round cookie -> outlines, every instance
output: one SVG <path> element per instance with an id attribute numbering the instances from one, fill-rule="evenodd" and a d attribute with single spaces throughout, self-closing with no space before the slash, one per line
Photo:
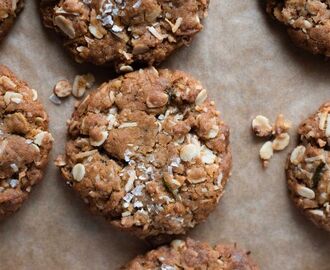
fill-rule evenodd
<path id="1" fill-rule="evenodd" d="M 202 30 L 201 20 L 206 16 L 209 0 L 178 0 L 172 1 L 162 0 L 57 0 L 41 0 L 41 9 L 44 25 L 60 33 L 64 40 L 64 46 L 73 56 L 77 62 L 88 62 L 98 65 L 110 65 L 123 72 L 132 71 L 132 65 L 156 65 L 163 61 L 177 48 L 190 44 L 195 34 Z"/>
<path id="2" fill-rule="evenodd" d="M 186 270 L 202 269 L 215 270 L 257 270 L 260 268 L 250 259 L 250 252 L 245 252 L 236 248 L 236 246 L 224 245 L 216 245 L 213 249 L 209 244 L 187 239 L 186 241 L 178 240 L 173 240 L 170 246 L 163 246 L 151 251 L 144 255 L 135 258 L 125 266 L 120 269 L 123 270 L 175 270 L 179 269 Z"/>
<path id="3" fill-rule="evenodd" d="M 4 0 L 0 1 L 0 40 L 3 39 L 8 32 L 15 20 L 18 14 L 22 9 L 24 4 L 24 0 Z"/>
<path id="4" fill-rule="evenodd" d="M 0 165 L 0 219 L 14 212 L 20 208 L 23 202 L 27 199 L 32 187 L 42 179 L 44 169 L 48 160 L 48 155 L 51 149 L 53 140 L 51 135 L 48 131 L 48 117 L 43 107 L 39 101 L 36 90 L 29 88 L 26 83 L 18 79 L 7 67 L 0 65 Z"/>
<path id="5" fill-rule="evenodd" d="M 330 37 L 329 33 L 330 29 L 330 19 L 329 15 L 330 9 L 330 4 L 328 1 L 314 0 L 304 0 L 300 1 L 294 0 L 268 0 L 267 9 L 268 13 L 277 20 L 286 26 L 289 34 L 294 43 L 298 46 L 309 51 L 314 54 L 321 54 L 326 56 L 330 56 Z"/>
<path id="6" fill-rule="evenodd" d="M 68 125 L 69 139 L 66 148 L 66 158 L 60 156 L 56 161 L 69 185 L 73 187 L 93 211 L 105 217 L 117 227 L 132 232 L 141 238 L 182 234 L 204 220 L 216 206 L 222 194 L 231 169 L 231 154 L 229 144 L 229 129 L 220 118 L 213 102 L 208 100 L 206 91 L 199 82 L 183 72 L 150 68 L 130 73 L 104 84 L 95 92 L 86 97 L 77 107 Z"/>
<path id="7" fill-rule="evenodd" d="M 326 103 L 320 107 L 318 111 L 312 115 L 300 125 L 298 132 L 300 139 L 300 143 L 289 156 L 287 164 L 287 176 L 290 193 L 293 200 L 296 205 L 300 209 L 317 225 L 325 229 L 330 231 L 330 172 L 329 168 L 330 160 L 329 150 L 330 136 L 330 103 Z"/>

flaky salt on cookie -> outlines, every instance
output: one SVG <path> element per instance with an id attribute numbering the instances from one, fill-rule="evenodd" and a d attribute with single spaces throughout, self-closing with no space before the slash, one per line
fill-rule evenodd
<path id="1" fill-rule="evenodd" d="M 216 206 L 222 194 L 231 169 L 231 154 L 229 144 L 229 130 L 222 120 L 213 102 L 207 98 L 207 92 L 197 80 L 182 72 L 150 68 L 130 73 L 104 84 L 95 92 L 86 97 L 77 107 L 68 125 L 69 139 L 67 144 L 65 157 L 59 157 L 56 161 L 69 185 L 73 187 L 93 211 L 109 219 L 115 226 L 144 238 L 162 235 L 175 235 L 182 234 L 204 220 Z"/>
<path id="2" fill-rule="evenodd" d="M 299 145 L 293 150 L 288 159 L 287 166 L 287 176 L 289 189 L 294 202 L 314 223 L 323 228 L 330 231 L 330 172 L 329 168 L 330 160 L 329 152 L 330 124 L 330 103 L 326 103 L 320 107 L 318 111 L 312 115 L 300 125 L 298 132 L 300 139 Z"/>
<path id="3" fill-rule="evenodd" d="M 184 240 L 175 240 L 168 246 L 163 246 L 137 257 L 121 268 L 121 270 L 175 270 L 179 269 L 186 270 L 195 270 L 199 269 L 212 270 L 258 270 L 259 268 L 252 260 L 250 256 L 250 252 L 246 252 L 239 249 L 234 245 L 217 245 L 213 247 L 206 243 L 195 241 L 191 239 Z"/>
<path id="4" fill-rule="evenodd" d="M 48 131 L 48 117 L 42 105 L 38 100 L 37 91 L 28 87 L 26 83 L 18 79 L 7 67 L 0 65 L 0 115 L 1 119 L 0 124 L 0 219 L 14 212 L 20 208 L 22 203 L 27 199 L 32 187 L 42 179 L 44 169 L 48 160 L 48 155 L 51 149 L 53 139 L 51 135 Z"/>
<path id="5" fill-rule="evenodd" d="M 24 5 L 24 0 L 1 0 L 0 3 L 0 40 L 4 38 L 13 24 L 17 16 L 22 9 Z"/>
<path id="6" fill-rule="evenodd" d="M 98 65 L 108 65 L 113 66 L 120 72 L 132 71 L 135 64 L 155 65 L 163 61 L 178 48 L 190 44 L 195 34 L 203 29 L 202 20 L 207 15 L 208 0 L 178 0 L 174 1 L 162 0 L 81 0 L 40 0 L 44 25 L 60 33 L 64 40 L 64 46 L 78 62 L 88 62 Z"/>
<path id="7" fill-rule="evenodd" d="M 330 26 L 330 19 L 329 15 L 330 9 L 330 5 L 329 1 L 316 0 L 310 1 L 312 0 L 268 0 L 267 7 L 267 12 L 274 18 L 285 26 L 293 42 L 298 46 L 315 54 L 320 54 L 330 57 L 330 40 L 329 36 Z"/>

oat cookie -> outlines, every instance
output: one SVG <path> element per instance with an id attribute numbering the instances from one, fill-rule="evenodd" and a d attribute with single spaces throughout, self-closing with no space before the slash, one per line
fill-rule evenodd
<path id="1" fill-rule="evenodd" d="M 206 15 L 209 0 L 92 0 L 40 0 L 43 20 L 46 27 L 54 29 L 61 34 L 64 40 L 64 45 L 78 62 L 88 62 L 98 65 L 108 65 L 115 66 L 118 71 L 126 72 L 131 71 L 134 64 L 155 65 L 163 61 L 176 49 L 190 43 L 194 35 L 203 29 L 201 21 Z"/>
<path id="2" fill-rule="evenodd" d="M 48 117 L 43 107 L 39 101 L 36 90 L 29 88 L 26 83 L 18 79 L 7 67 L 0 65 L 0 108 L 1 116 L 0 125 L 0 219 L 18 210 L 23 202 L 27 199 L 32 187 L 40 181 L 43 175 L 43 170 L 47 163 L 49 153 L 51 149 L 53 140 L 51 135 L 48 131 Z"/>
<path id="3" fill-rule="evenodd" d="M 104 84 L 95 92 L 86 97 L 77 107 L 68 125 L 69 139 L 66 148 L 66 157 L 59 157 L 56 161 L 69 185 L 80 194 L 92 211 L 104 216 L 117 227 L 132 232 L 141 238 L 182 234 L 205 219 L 216 206 L 222 194 L 231 169 L 231 154 L 229 144 L 229 130 L 220 117 L 213 102 L 207 99 L 207 92 L 199 82 L 183 72 L 164 69 L 157 71 L 155 67 L 130 73 Z"/>
<path id="4" fill-rule="evenodd" d="M 277 20 L 286 26 L 289 34 L 291 38 L 296 45 L 313 53 L 314 54 L 321 54 L 326 56 L 330 56 L 330 15 L 329 17 L 330 9 L 330 0 L 268 0 L 267 9 L 268 13 L 272 15 Z"/>
<path id="5" fill-rule="evenodd" d="M 157 249 L 151 251 L 144 255 L 135 258 L 125 266 L 120 269 L 123 270 L 180 270 L 178 269 L 187 270 L 257 270 L 260 268 L 250 259 L 250 252 L 245 252 L 239 249 L 234 245 L 217 245 L 213 248 L 209 244 L 187 239 L 186 241 L 180 240 L 175 240 L 168 246 L 163 246 Z"/>
<path id="6" fill-rule="evenodd" d="M 22 10 L 24 4 L 24 0 L 1 0 L 0 3 L 0 40 L 3 39 L 11 27 L 20 11 Z"/>
<path id="7" fill-rule="evenodd" d="M 300 141 L 299 145 L 293 150 L 288 159 L 287 166 L 287 176 L 289 189 L 294 202 L 314 223 L 325 229 L 330 231 L 330 172 L 329 168 L 330 160 L 329 150 L 330 136 L 330 103 L 326 103 L 320 107 L 320 109 L 301 124 L 298 130 Z"/>

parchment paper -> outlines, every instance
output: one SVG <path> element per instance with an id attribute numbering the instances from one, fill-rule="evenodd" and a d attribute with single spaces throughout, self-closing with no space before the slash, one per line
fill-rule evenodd
<path id="1" fill-rule="evenodd" d="M 330 98 L 330 86 L 329 65 L 322 58 L 309 55 L 292 46 L 284 30 L 266 17 L 264 10 L 258 0 L 212 0 L 204 31 L 194 41 L 191 47 L 180 50 L 161 66 L 180 69 L 189 72 L 202 81 L 230 126 L 234 163 L 233 173 L 219 206 L 206 222 L 192 231 L 188 236 L 213 243 L 222 242 L 226 243 L 237 242 L 241 247 L 251 250 L 254 258 L 260 265 L 261 269 L 277 270 L 296 269 L 330 270 L 330 234 L 318 229 L 301 215 L 293 206 L 288 197 L 284 173 L 285 158 L 289 150 L 276 154 L 267 170 L 263 170 L 258 159 L 258 152 L 262 142 L 254 139 L 250 129 L 251 118 L 259 113 L 264 114 L 273 120 L 280 111 L 293 122 L 291 149 L 294 145 L 296 127 L 307 115 L 315 111 L 321 103 Z M 114 229 L 101 218 L 92 216 L 80 200 L 65 185 L 51 161 L 43 182 L 34 189 L 30 198 L 19 212 L 0 224 L 0 269 L 31 269 L 35 270 L 54 269 L 93 270 L 116 269 L 139 253 L 144 253 L 148 248 L 146 243 Z M 99 82 L 114 77 L 112 73 L 99 68 L 77 65 L 68 56 L 55 38 L 43 29 L 37 11 L 37 1 L 27 0 L 26 7 L 8 37 L 0 46 L 0 62 L 7 65 L 31 86 L 39 91 L 39 96 L 47 108 L 51 121 L 51 130 L 56 140 L 51 159 L 63 151 L 66 132 L 66 121 L 72 114 L 74 99 L 70 99 L 59 106 L 49 103 L 48 98 L 55 83 L 62 78 L 73 79 L 76 74 L 90 71 L 98 77 Z"/>

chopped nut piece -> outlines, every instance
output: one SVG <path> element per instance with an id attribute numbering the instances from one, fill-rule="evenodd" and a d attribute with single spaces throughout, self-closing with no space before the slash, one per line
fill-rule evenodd
<path id="1" fill-rule="evenodd" d="M 89 25 L 88 29 L 91 34 L 98 39 L 102 39 L 104 35 L 102 31 L 98 30 L 100 29 L 94 25 Z"/>
<path id="2" fill-rule="evenodd" d="M 188 162 L 192 161 L 192 160 L 200 154 L 200 150 L 199 147 L 194 144 L 187 144 L 182 147 L 180 153 L 180 157 L 183 161 Z"/>
<path id="3" fill-rule="evenodd" d="M 78 98 L 82 97 L 85 93 L 87 89 L 91 87 L 94 81 L 94 76 L 90 74 L 86 74 L 88 75 L 77 75 L 74 80 L 72 91 L 72 95 Z"/>
<path id="4" fill-rule="evenodd" d="M 325 132 L 326 137 L 330 137 L 330 115 L 328 115 L 327 118 L 327 124 Z"/>
<path id="5" fill-rule="evenodd" d="M 10 90 L 14 90 L 17 86 L 9 77 L 5 76 L 1 76 L 0 79 L 0 85 L 2 85 L 5 89 Z"/>
<path id="6" fill-rule="evenodd" d="M 134 70 L 131 66 L 127 65 L 122 65 L 119 70 L 121 71 L 119 72 L 132 72 Z"/>
<path id="7" fill-rule="evenodd" d="M 213 151 L 212 151 L 206 147 L 204 146 L 202 146 L 200 152 L 201 159 L 203 163 L 208 164 L 213 164 L 215 162 L 216 156 L 217 155 L 214 155 Z"/>
<path id="8" fill-rule="evenodd" d="M 179 240 L 179 239 L 177 240 L 173 240 L 171 243 L 171 247 L 175 249 L 176 250 L 180 250 L 183 246 L 184 248 L 185 242 L 183 240 Z"/>
<path id="9" fill-rule="evenodd" d="M 72 90 L 72 86 L 70 82 L 67 80 L 59 80 L 54 87 L 53 91 L 56 96 L 62 98 L 66 97 L 71 95 Z"/>
<path id="10" fill-rule="evenodd" d="M 134 127 L 138 126 L 137 122 L 125 122 L 127 123 L 122 123 L 119 127 L 118 125 L 118 129 L 127 128 Z"/>
<path id="11" fill-rule="evenodd" d="M 319 127 L 321 130 L 325 130 L 326 123 L 328 114 L 328 112 L 322 112 L 318 114 L 319 118 Z"/>
<path id="12" fill-rule="evenodd" d="M 261 115 L 258 115 L 257 117 L 253 119 L 252 124 L 252 128 L 256 136 L 261 137 L 267 137 L 271 135 L 273 131 L 273 128 L 270 123 L 268 118 L 265 117 Z"/>
<path id="13" fill-rule="evenodd" d="M 198 106 L 204 103 L 207 98 L 207 91 L 208 90 L 204 89 L 200 91 L 196 98 L 195 103 Z"/>
<path id="14" fill-rule="evenodd" d="M 72 21 L 68 19 L 61 15 L 57 16 L 56 16 L 54 20 L 54 25 L 58 26 L 63 32 L 64 33 L 71 39 L 73 39 L 75 36 L 75 30 Z"/>
<path id="15" fill-rule="evenodd" d="M 279 134 L 274 140 L 272 144 L 273 149 L 277 151 L 279 151 L 283 150 L 288 146 L 290 141 L 290 137 L 288 133 L 281 133 L 283 134 Z"/>
<path id="16" fill-rule="evenodd" d="M 272 143 L 273 142 L 269 141 L 264 144 L 263 145 L 260 150 L 259 154 L 261 159 L 263 160 L 267 160 L 271 159 L 271 158 L 273 155 L 273 150 Z"/>
<path id="17" fill-rule="evenodd" d="M 217 137 L 217 136 L 219 132 L 219 126 L 215 125 L 213 125 L 207 136 L 207 138 L 212 139 L 216 137 Z"/>
<path id="18" fill-rule="evenodd" d="M 180 27 L 181 25 L 183 20 L 182 17 L 178 17 L 173 27 L 172 26 L 172 31 L 173 33 L 177 32 L 177 31 Z"/>
<path id="19" fill-rule="evenodd" d="M 161 41 L 166 37 L 164 36 L 160 33 L 152 26 L 148 26 L 147 28 L 149 32 L 159 40 Z"/>
<path id="20" fill-rule="evenodd" d="M 38 99 L 38 94 L 36 90 L 35 89 L 31 89 L 32 91 L 32 100 L 35 101 Z"/>
<path id="21" fill-rule="evenodd" d="M 34 143 L 39 146 L 41 146 L 43 141 L 45 137 L 46 136 L 50 136 L 51 138 L 51 134 L 49 132 L 43 131 L 39 133 L 34 137 Z"/>
<path id="22" fill-rule="evenodd" d="M 83 164 L 79 163 L 75 165 L 72 169 L 72 175 L 74 180 L 78 182 L 82 181 L 85 175 L 85 166 Z"/>
<path id="23" fill-rule="evenodd" d="M 178 17 L 176 20 L 175 24 L 174 24 L 169 20 L 166 18 L 165 17 L 165 21 L 166 21 L 170 24 L 172 32 L 174 33 L 178 32 L 177 31 L 180 27 L 182 23 L 183 19 L 182 17 Z"/>
<path id="24" fill-rule="evenodd" d="M 4 100 L 6 104 L 7 105 L 11 103 L 12 102 L 17 103 L 15 104 L 19 104 L 22 100 L 23 98 L 23 95 L 19 93 L 8 91 L 7 91 L 4 96 Z"/>
<path id="25" fill-rule="evenodd" d="M 99 141 L 95 141 L 91 140 L 91 145 L 94 146 L 99 146 L 103 144 L 106 140 L 108 137 L 108 132 L 106 131 L 102 131 L 101 134 L 101 139 Z"/>
<path id="26" fill-rule="evenodd" d="M 82 75 L 86 82 L 87 89 L 88 88 L 94 87 L 93 86 L 95 82 L 95 78 L 93 74 L 89 73 L 88 73 L 84 75 Z"/>
<path id="27" fill-rule="evenodd" d="M 320 217 L 325 218 L 325 215 L 323 210 L 318 209 L 315 209 L 307 211 L 312 214 Z"/>
<path id="28" fill-rule="evenodd" d="M 301 196 L 308 199 L 313 199 L 315 198 L 315 194 L 313 190 L 307 187 L 301 185 L 297 185 L 296 190 L 297 188 L 297 193 Z"/>
<path id="29" fill-rule="evenodd" d="M 66 163 L 65 159 L 63 155 L 58 155 L 54 162 L 55 166 L 60 167 L 62 167 L 66 165 Z"/>
<path id="30" fill-rule="evenodd" d="M 147 98 L 146 103 L 149 108 L 158 108 L 164 106 L 168 101 L 168 95 L 162 92 L 156 92 L 152 94 L 150 94 Z"/>
<path id="31" fill-rule="evenodd" d="M 305 146 L 301 145 L 297 147 L 296 147 L 291 154 L 290 159 L 291 162 L 295 165 L 297 165 L 303 160 L 306 149 Z"/>
<path id="32" fill-rule="evenodd" d="M 286 133 L 291 127 L 291 123 L 286 120 L 285 119 L 283 115 L 284 114 L 279 114 L 276 119 L 275 124 L 275 133 L 278 135 L 284 133 Z"/>
<path id="33" fill-rule="evenodd" d="M 317 139 L 317 143 L 318 143 L 320 147 L 324 147 L 327 143 L 327 142 L 321 139 Z"/>

